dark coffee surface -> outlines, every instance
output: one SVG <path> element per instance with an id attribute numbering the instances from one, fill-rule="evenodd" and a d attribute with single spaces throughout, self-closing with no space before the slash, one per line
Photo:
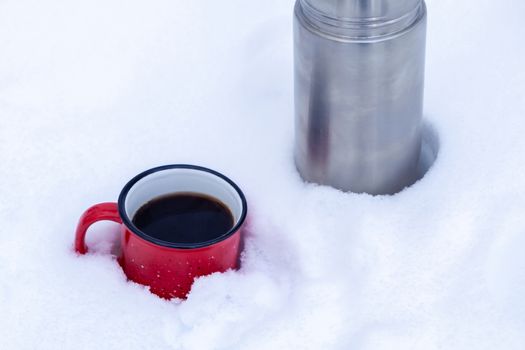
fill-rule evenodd
<path id="1" fill-rule="evenodd" d="M 214 198 L 200 194 L 192 193 L 176 193 L 156 198 L 145 204 L 137 211 L 132 220 L 134 225 L 149 236 L 171 243 L 200 243 L 215 239 L 228 232 L 233 226 L 233 216 L 230 210 L 222 203 Z"/>

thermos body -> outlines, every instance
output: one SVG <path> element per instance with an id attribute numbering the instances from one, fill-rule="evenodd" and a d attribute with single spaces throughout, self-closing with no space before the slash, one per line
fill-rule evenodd
<path id="1" fill-rule="evenodd" d="M 295 163 L 302 177 L 307 181 L 331 186 L 346 191 L 375 194 L 390 194 L 398 192 L 415 180 L 421 148 L 421 139 L 425 58 L 426 24 L 426 7 L 423 0 L 298 0 L 295 7 L 294 27 L 295 93 Z"/>

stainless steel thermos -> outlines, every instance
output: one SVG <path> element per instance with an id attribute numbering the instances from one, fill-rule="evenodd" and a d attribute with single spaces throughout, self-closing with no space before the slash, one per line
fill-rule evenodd
<path id="1" fill-rule="evenodd" d="M 346 191 L 375 194 L 394 194 L 415 181 L 417 174 L 417 164 L 421 149 L 422 110 L 423 102 L 426 30 L 426 6 L 423 0 L 296 0 L 294 21 L 295 87 L 295 163 L 302 177 L 307 181 L 331 186 Z"/>

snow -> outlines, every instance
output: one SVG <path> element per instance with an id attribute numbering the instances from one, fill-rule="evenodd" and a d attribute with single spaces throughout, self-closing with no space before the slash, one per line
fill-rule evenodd
<path id="1" fill-rule="evenodd" d="M 525 124 L 525 26 L 522 21 L 525 3 L 517 0 L 477 1 L 428 0 L 429 20 L 425 114 L 429 142 L 440 155 L 422 181 L 394 196 L 376 197 L 346 193 L 302 182 L 293 165 L 292 46 L 292 0 L 237 0 L 65 1 L 7 0 L 0 2 L 0 224 L 0 349 L 345 349 L 374 350 L 411 349 L 525 349 L 525 185 L 524 174 Z M 118 226 L 110 223 L 95 224 L 87 240 L 93 254 L 79 257 L 72 252 L 73 231 L 81 212 L 93 203 L 115 200 L 125 182 L 142 170 L 169 163 L 193 163 L 217 169 L 237 181 L 248 197 L 251 218 L 241 270 L 198 279 L 187 301 L 158 299 L 142 286 L 127 282 L 113 255 Z"/>

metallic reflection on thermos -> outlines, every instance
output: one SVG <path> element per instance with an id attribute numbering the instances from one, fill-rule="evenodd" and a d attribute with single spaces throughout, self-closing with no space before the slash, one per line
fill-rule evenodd
<path id="1" fill-rule="evenodd" d="M 401 190 L 415 180 L 417 164 L 421 148 L 421 140 L 426 28 L 426 7 L 423 0 L 297 0 L 295 8 L 294 32 L 295 54 L 295 162 L 300 173 L 306 181 L 327 185 L 346 191 L 375 194 L 392 194 Z"/>

